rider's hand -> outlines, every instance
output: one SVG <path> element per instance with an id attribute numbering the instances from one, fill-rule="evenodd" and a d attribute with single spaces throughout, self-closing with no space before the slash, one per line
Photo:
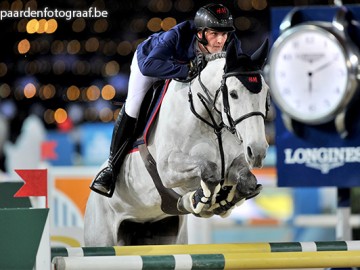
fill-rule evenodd
<path id="1" fill-rule="evenodd" d="M 201 71 L 206 65 L 206 62 L 202 53 L 198 53 L 194 59 L 189 62 L 188 67 L 189 69 L 187 77 L 184 79 L 176 79 L 177 81 L 184 82 L 189 82 L 193 80 Z"/>
<path id="2" fill-rule="evenodd" d="M 192 79 L 196 77 L 198 75 L 199 71 L 197 63 L 196 58 L 191 61 L 190 62 L 188 66 L 189 68 L 187 79 Z"/>
<path id="3" fill-rule="evenodd" d="M 188 65 L 187 64 L 189 70 L 188 71 L 187 77 L 183 79 L 177 78 L 175 80 L 180 82 L 187 83 L 192 81 L 198 74 L 198 70 L 195 59 L 194 61 L 193 59 L 192 61 L 190 61 Z"/>

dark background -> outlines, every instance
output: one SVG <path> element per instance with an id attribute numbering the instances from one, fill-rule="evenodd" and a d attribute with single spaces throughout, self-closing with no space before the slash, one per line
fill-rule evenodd
<path id="1" fill-rule="evenodd" d="M 43 10 L 46 6 L 50 10 L 88 10 L 90 6 L 102 10 L 106 10 L 109 14 L 107 18 L 74 18 L 70 20 L 56 18 L 59 27 L 51 34 L 26 33 L 26 24 L 30 19 L 22 18 L 4 19 L 0 22 L 2 50 L 0 52 L 0 115 L 8 120 L 10 127 L 10 141 L 16 140 L 23 121 L 30 114 L 35 114 L 42 118 L 47 129 L 61 129 L 68 130 L 85 122 L 111 122 L 117 114 L 119 106 L 126 96 L 127 84 L 130 63 L 137 44 L 160 28 L 150 31 L 148 24 L 155 17 L 164 22 L 166 18 L 172 18 L 172 22 L 178 23 L 184 20 L 193 18 L 197 9 L 211 1 L 193 0 L 137 0 L 117 1 L 113 0 L 77 1 L 0 1 L 0 10 L 18 10 L 28 8 Z M 269 14 L 272 7 L 307 5 L 330 5 L 333 1 L 314 1 L 302 0 L 286 1 L 244 0 L 230 1 L 212 1 L 223 4 L 229 8 L 233 15 L 236 28 L 236 33 L 242 42 L 243 52 L 250 54 L 268 37 L 271 28 Z M 98 94 L 107 83 L 115 88 L 116 94 L 112 100 L 105 100 L 100 97 L 95 99 L 87 98 L 86 93 L 90 87 L 95 87 Z M 46 116 L 50 115 L 60 108 L 65 109 L 68 117 L 66 122 L 60 123 Z M 30 50 L 25 54 L 19 54 L 18 43 L 26 38 L 31 43 Z M 30 99 L 24 96 L 24 86 L 30 82 L 36 87 L 36 93 Z M 70 86 L 75 86 L 81 94 L 78 98 L 70 100 L 67 93 Z M 269 132 L 269 142 L 273 143 L 272 118 L 268 120 Z M 51 88 L 54 92 L 49 97 L 43 97 L 44 86 Z M 343 1 L 344 4 L 352 4 L 358 1 Z M 87 49 L 87 45 L 93 44 L 93 49 Z M 79 49 L 71 51 L 73 45 Z M 110 67 L 110 73 L 103 71 Z"/>

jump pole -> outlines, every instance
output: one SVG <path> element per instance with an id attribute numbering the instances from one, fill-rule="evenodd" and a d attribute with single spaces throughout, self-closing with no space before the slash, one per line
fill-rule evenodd
<path id="1" fill-rule="evenodd" d="M 267 269 L 312 268 L 343 267 L 355 267 L 360 266 L 360 251 L 325 251 L 323 252 L 282 252 L 240 253 L 210 254 L 185 254 L 167 255 L 145 256 L 136 255 L 124 256 L 112 256 L 106 257 L 102 256 L 86 257 L 55 257 L 53 261 L 56 270 L 85 270 L 99 269 L 114 270 L 125 269 L 129 270 L 158 269 L 174 269 L 178 270 L 205 269 L 209 270 L 214 269 L 234 270 L 245 269 Z"/>
<path id="2" fill-rule="evenodd" d="M 258 253 L 281 252 L 312 252 L 335 251 L 360 251 L 360 241 L 316 241 L 314 242 L 274 242 L 252 243 L 240 243 L 218 244 L 201 244 L 179 245 L 155 245 L 133 246 L 94 247 L 85 247 L 67 248 L 65 247 L 51 248 L 51 257 L 53 258 L 57 256 L 64 257 L 76 257 L 99 256 L 147 255 L 161 255 L 184 254 L 208 254 L 221 253 L 225 254 L 236 253 Z"/>

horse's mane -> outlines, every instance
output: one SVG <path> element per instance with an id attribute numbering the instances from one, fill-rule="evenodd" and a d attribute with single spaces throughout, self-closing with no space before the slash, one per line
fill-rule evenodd
<path id="1" fill-rule="evenodd" d="M 226 52 L 224 51 L 222 52 L 210 54 L 206 54 L 205 57 L 205 59 L 207 62 L 222 58 L 225 58 L 226 56 Z"/>

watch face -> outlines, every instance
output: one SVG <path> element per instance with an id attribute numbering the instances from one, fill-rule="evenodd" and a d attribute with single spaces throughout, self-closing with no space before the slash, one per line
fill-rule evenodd
<path id="1" fill-rule="evenodd" d="M 295 119 L 302 122 L 314 124 L 319 124 L 330 120 L 337 113 L 344 102 L 347 93 L 349 69 L 348 70 L 346 53 L 343 46 L 333 34 L 323 28 L 312 25 L 300 25 L 286 31 L 275 43 L 271 52 L 269 63 L 269 80 L 270 86 L 275 103 L 285 112 Z"/>

